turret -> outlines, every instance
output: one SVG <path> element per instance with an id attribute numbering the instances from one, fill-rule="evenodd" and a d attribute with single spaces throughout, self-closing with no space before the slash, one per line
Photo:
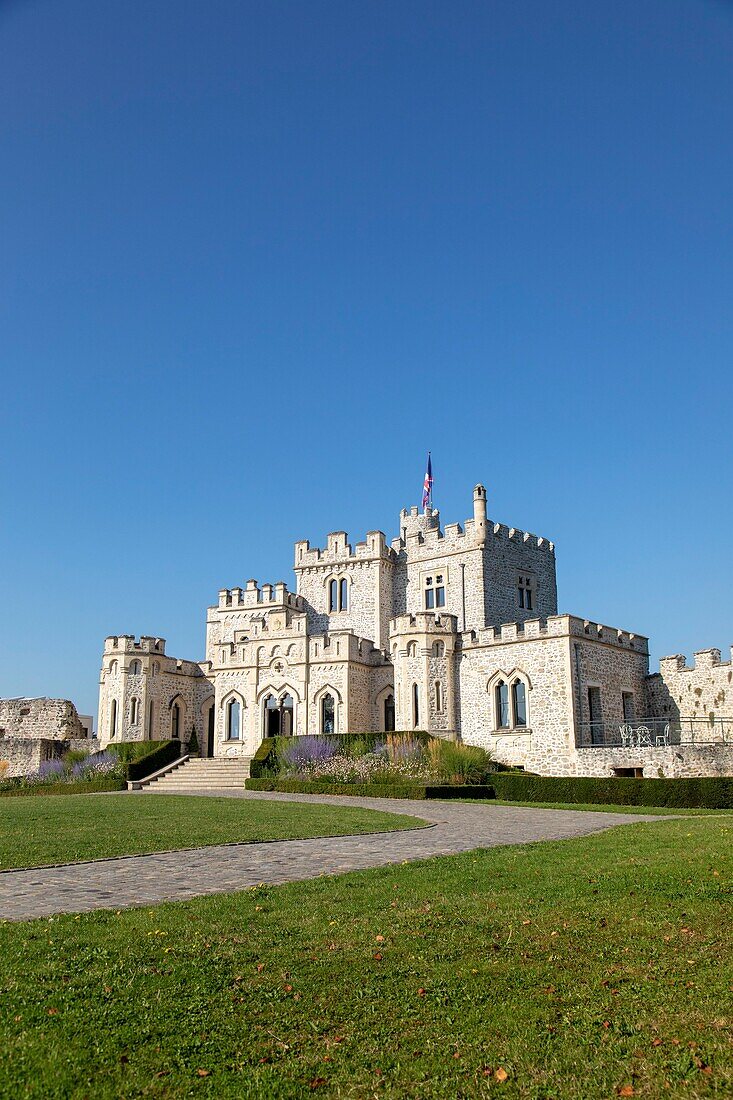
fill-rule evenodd
<path id="1" fill-rule="evenodd" d="M 481 484 L 477 484 L 474 489 L 473 496 L 474 526 L 476 533 L 485 533 L 487 520 L 487 489 Z"/>

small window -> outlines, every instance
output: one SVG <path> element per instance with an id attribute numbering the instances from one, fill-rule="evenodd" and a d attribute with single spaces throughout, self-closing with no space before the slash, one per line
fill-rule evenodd
<path id="1" fill-rule="evenodd" d="M 141 671 L 141 662 L 138 660 L 134 660 L 130 663 L 129 670 L 129 675 L 139 675 Z"/>
<path id="2" fill-rule="evenodd" d="M 130 724 L 133 726 L 137 725 L 139 713 L 139 698 L 133 697 L 130 703 Z"/>
<path id="3" fill-rule="evenodd" d="M 643 779 L 643 767 L 619 767 L 613 769 L 614 776 L 621 778 L 636 778 Z"/>
<path id="4" fill-rule="evenodd" d="M 412 689 L 412 698 L 413 720 L 413 728 L 417 730 L 419 723 L 419 690 L 418 685 L 414 682 Z"/>
<path id="5" fill-rule="evenodd" d="M 622 708 L 623 718 L 625 722 L 633 722 L 635 719 L 635 715 L 634 694 L 630 692 L 622 692 Z"/>
<path id="6" fill-rule="evenodd" d="M 235 699 L 231 699 L 227 704 L 226 719 L 226 735 L 228 740 L 240 740 L 240 729 L 241 709 L 239 701 Z"/>
<path id="7" fill-rule="evenodd" d="M 533 577 L 526 574 L 521 574 L 518 578 L 518 603 L 520 609 L 529 610 L 534 610 L 535 604 L 535 599 L 534 592 L 535 586 Z"/>
<path id="8" fill-rule="evenodd" d="M 348 583 L 346 578 L 342 578 L 340 582 L 340 610 L 344 611 L 348 609 Z"/>
<path id="9" fill-rule="evenodd" d="M 180 706 L 178 703 L 174 703 L 171 709 L 171 739 L 180 739 L 181 723 L 181 717 Z"/>
<path id="10" fill-rule="evenodd" d="M 338 610 L 338 582 L 336 579 L 332 579 L 329 584 L 329 612 L 334 612 Z"/>
<path id="11" fill-rule="evenodd" d="M 391 732 L 395 730 L 395 700 L 393 694 L 389 694 L 386 698 L 384 704 L 384 726 L 385 732 Z"/>
<path id="12" fill-rule="evenodd" d="M 348 607 L 348 581 L 345 576 L 340 578 L 333 578 L 329 583 L 329 612 L 345 611 Z"/>
<path id="13" fill-rule="evenodd" d="M 118 671 L 118 662 L 114 659 L 110 664 L 109 669 L 110 675 L 116 675 Z"/>
<path id="14" fill-rule="evenodd" d="M 508 729 L 510 725 L 509 702 L 509 692 L 508 685 L 502 679 L 496 684 L 495 693 L 496 727 L 500 729 Z"/>
<path id="15" fill-rule="evenodd" d="M 438 641 L 433 644 L 432 651 L 432 655 L 435 657 L 442 658 L 445 653 L 445 647 L 443 642 Z"/>
<path id="16" fill-rule="evenodd" d="M 424 601 L 425 609 L 430 610 L 443 607 L 445 606 L 445 590 L 444 575 L 440 574 L 427 576 L 425 580 Z"/>
<path id="17" fill-rule="evenodd" d="M 149 704 L 148 725 L 148 738 L 154 741 L 154 702 L 151 700 Z"/>
<path id="18" fill-rule="evenodd" d="M 440 681 L 435 681 L 435 700 L 436 712 L 440 714 L 443 710 L 443 698 L 442 685 Z"/>
<path id="19" fill-rule="evenodd" d="M 335 733 L 335 701 L 333 696 L 329 692 L 321 698 L 321 734 L 331 734 Z"/>
<path id="20" fill-rule="evenodd" d="M 415 657 L 417 654 L 417 642 L 412 641 L 407 644 L 407 657 Z"/>
<path id="21" fill-rule="evenodd" d="M 117 731 L 117 701 L 112 699 L 110 710 L 110 738 L 115 738 Z"/>

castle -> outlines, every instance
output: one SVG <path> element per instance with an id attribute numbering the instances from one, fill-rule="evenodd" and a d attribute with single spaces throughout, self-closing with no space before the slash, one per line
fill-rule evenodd
<path id="1" fill-rule="evenodd" d="M 474 487 L 472 519 L 441 528 L 438 510 L 402 510 L 398 536 L 389 545 L 382 531 L 371 531 L 353 547 L 344 531 L 332 532 L 321 550 L 304 541 L 295 543 L 295 592 L 282 582 L 221 589 L 216 606 L 208 608 L 205 661 L 199 663 L 168 656 L 162 638 L 123 635 L 106 638 L 101 674 L 98 732 L 102 745 L 112 741 L 196 737 L 202 756 L 251 757 L 266 736 L 418 729 L 486 747 L 502 762 L 546 775 L 682 775 L 733 774 L 733 666 L 712 649 L 699 652 L 693 669 L 679 656 L 662 659 L 659 673 L 650 676 L 647 637 L 558 612 L 554 543 L 488 519 L 486 488 Z"/>

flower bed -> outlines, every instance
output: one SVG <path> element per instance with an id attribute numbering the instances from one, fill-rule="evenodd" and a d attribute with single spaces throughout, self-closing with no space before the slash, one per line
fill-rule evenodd
<path id="1" fill-rule="evenodd" d="M 367 786 L 389 787 L 414 785 L 433 786 L 483 785 L 494 768 L 490 755 L 484 749 L 430 737 L 425 734 L 392 733 L 388 734 L 306 736 L 272 739 L 261 746 L 251 764 L 252 779 L 318 784 L 352 788 Z"/>
<path id="2" fill-rule="evenodd" d="M 119 760 L 116 754 L 105 751 L 90 754 L 84 750 L 69 751 L 63 758 L 41 762 L 38 772 L 29 775 L 0 780 L 0 795 L 59 793 L 78 793 L 125 789 L 125 764 Z"/>

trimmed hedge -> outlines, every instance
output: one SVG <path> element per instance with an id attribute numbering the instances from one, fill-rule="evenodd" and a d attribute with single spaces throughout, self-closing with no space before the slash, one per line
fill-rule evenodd
<path id="1" fill-rule="evenodd" d="M 265 738 L 260 744 L 250 762 L 250 773 L 251 777 L 258 779 L 262 777 L 264 772 L 268 772 L 275 762 L 275 756 L 276 738 Z"/>
<path id="2" fill-rule="evenodd" d="M 156 748 L 140 758 L 130 761 L 127 766 L 127 780 L 141 780 L 181 757 L 181 742 L 177 739 L 171 739 L 158 743 Z"/>
<path id="3" fill-rule="evenodd" d="M 16 787 L 12 789 L 0 790 L 0 797 L 9 797 L 43 795 L 53 795 L 82 794 L 126 790 L 126 780 L 106 777 L 100 777 L 96 779 L 86 781 L 62 783 L 39 783 Z"/>
<path id="4" fill-rule="evenodd" d="M 511 801 L 577 803 L 689 808 L 733 808 L 733 778 L 713 777 L 683 779 L 566 777 L 543 777 L 516 773 L 497 773 L 491 777 L 491 786 L 497 799 Z"/>
<path id="5" fill-rule="evenodd" d="M 123 763 L 130 763 L 148 755 L 162 746 L 167 744 L 169 740 L 150 740 L 110 743 L 105 747 L 105 751 L 113 752 Z"/>
<path id="6" fill-rule="evenodd" d="M 267 778 L 251 778 L 245 781 L 245 789 L 289 793 L 345 795 L 368 797 L 401 798 L 418 800 L 456 798 L 478 798 L 485 799 L 494 797 L 492 787 L 476 785 L 430 785 L 411 783 L 342 783 L 325 781 Z"/>

